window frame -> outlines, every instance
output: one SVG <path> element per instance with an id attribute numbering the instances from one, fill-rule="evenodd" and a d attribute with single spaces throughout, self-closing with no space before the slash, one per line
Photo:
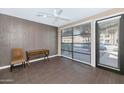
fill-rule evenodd
<path id="1" fill-rule="evenodd" d="M 65 55 L 62 55 L 62 51 L 67 51 L 72 53 L 72 55 L 71 59 L 75 60 L 79 60 L 74 58 L 74 53 L 83 54 L 85 53 L 80 52 L 76 51 L 78 52 L 74 51 L 74 43 L 75 45 L 74 40 L 74 36 L 79 36 L 83 35 L 81 34 L 76 34 L 74 35 L 74 27 L 77 27 L 75 26 L 73 27 L 70 27 L 71 30 L 72 28 L 72 44 L 71 42 L 72 47 L 72 51 L 68 50 L 66 50 L 62 49 L 62 44 L 63 44 L 65 43 L 62 43 L 62 38 L 64 37 L 62 33 L 63 29 L 61 32 L 61 55 L 63 56 Z M 89 22 L 82 24 L 76 26 L 78 26 L 82 26 L 88 24 L 90 27 L 90 39 L 91 37 L 91 22 Z M 80 60 L 79 61 L 90 65 L 91 63 L 91 46 L 90 49 L 90 55 L 89 53 L 90 58 L 90 62 L 87 62 Z M 91 38 L 90 40 L 90 47 L 91 45 Z M 71 43 L 67 43 L 65 44 L 70 44 Z M 79 43 L 77 44 L 81 44 L 83 43 Z M 71 35 L 66 35 L 69 36 Z M 68 29 L 67 27 L 66 29 Z M 87 54 L 86 53 L 86 55 L 87 55 Z"/>
<path id="2" fill-rule="evenodd" d="M 120 15 L 112 16 L 98 20 L 96 20 L 95 24 L 96 32 L 95 30 L 96 34 L 96 67 L 97 67 L 108 70 L 113 72 L 120 73 L 124 73 L 124 67 L 123 67 L 119 64 L 123 64 L 124 66 L 124 63 L 121 62 L 121 60 L 123 60 L 120 53 L 122 53 L 122 55 L 124 50 L 123 48 L 120 52 L 121 47 L 120 49 L 121 45 L 122 47 L 121 42 L 123 42 L 121 38 L 121 34 L 119 33 L 123 33 L 122 30 L 124 29 L 122 25 L 124 25 L 124 22 L 121 21 L 124 19 L 124 15 L 122 14 Z M 119 32 L 118 37 L 119 35 L 119 40 L 121 40 L 117 43 L 119 43 L 118 48 L 119 48 L 118 53 L 118 57 L 119 67 L 120 65 L 119 69 L 117 68 L 106 65 L 98 65 L 99 63 L 99 40 L 100 42 L 99 38 L 100 38 L 98 30 L 98 23 L 100 23 L 100 21 L 103 22 L 105 20 L 117 19 L 115 18 L 120 16 Z"/>

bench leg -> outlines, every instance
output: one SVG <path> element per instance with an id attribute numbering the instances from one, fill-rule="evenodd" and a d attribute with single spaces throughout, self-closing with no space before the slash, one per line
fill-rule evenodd
<path id="1" fill-rule="evenodd" d="M 47 61 L 49 59 L 47 54 Z"/>
<path id="2" fill-rule="evenodd" d="M 11 64 L 10 69 L 11 73 L 13 69 L 13 64 Z"/>
<path id="3" fill-rule="evenodd" d="M 25 61 L 24 64 L 24 69 L 26 66 L 25 65 Z"/>
<path id="4" fill-rule="evenodd" d="M 25 62 L 22 62 L 23 67 L 25 68 Z"/>
<path id="5" fill-rule="evenodd" d="M 27 63 L 29 67 L 30 65 L 29 61 L 28 60 Z"/>
<path id="6" fill-rule="evenodd" d="M 45 56 L 43 56 L 43 57 L 45 61 Z"/>

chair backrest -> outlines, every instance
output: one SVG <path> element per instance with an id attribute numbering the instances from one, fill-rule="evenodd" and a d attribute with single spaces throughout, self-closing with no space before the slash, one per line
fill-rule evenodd
<path id="1" fill-rule="evenodd" d="M 22 48 L 13 48 L 12 51 L 12 58 L 24 58 L 24 53 Z"/>

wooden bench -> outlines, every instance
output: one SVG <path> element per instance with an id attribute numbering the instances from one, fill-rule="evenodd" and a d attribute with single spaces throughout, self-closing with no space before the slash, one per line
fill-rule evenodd
<path id="1" fill-rule="evenodd" d="M 43 57 L 45 60 L 45 58 L 48 59 L 49 54 L 49 50 L 45 49 L 40 49 L 38 50 L 34 50 L 26 51 L 26 55 L 28 64 L 29 64 L 29 61 L 33 59 L 40 58 L 38 57 Z"/>

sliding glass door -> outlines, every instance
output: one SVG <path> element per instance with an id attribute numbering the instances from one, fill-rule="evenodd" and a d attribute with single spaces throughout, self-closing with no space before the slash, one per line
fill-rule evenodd
<path id="1" fill-rule="evenodd" d="M 73 58 L 77 60 L 82 61 L 82 62 L 90 64 L 91 49 L 91 26 L 89 22 L 88 24 L 86 24 L 74 27 L 73 38 Z"/>
<path id="2" fill-rule="evenodd" d="M 62 46 L 61 44 L 62 55 L 76 60 L 84 63 L 90 64 L 91 50 L 91 24 L 89 23 L 81 25 L 75 27 L 69 28 L 62 31 L 62 44 L 61 42 Z"/>
<path id="3" fill-rule="evenodd" d="M 120 16 L 116 17 L 110 18 L 104 20 L 98 21 L 97 22 L 97 34 L 96 32 L 97 36 L 97 65 L 100 66 L 112 69 L 119 70 L 120 70 L 119 54 L 119 40 L 120 24 Z"/>
<path id="4" fill-rule="evenodd" d="M 61 38 L 62 36 L 61 40 L 62 38 L 61 45 L 61 52 L 63 56 L 67 57 L 72 58 L 72 36 L 73 32 L 72 28 L 68 28 L 70 29 L 66 29 L 62 31 L 62 35 Z"/>

